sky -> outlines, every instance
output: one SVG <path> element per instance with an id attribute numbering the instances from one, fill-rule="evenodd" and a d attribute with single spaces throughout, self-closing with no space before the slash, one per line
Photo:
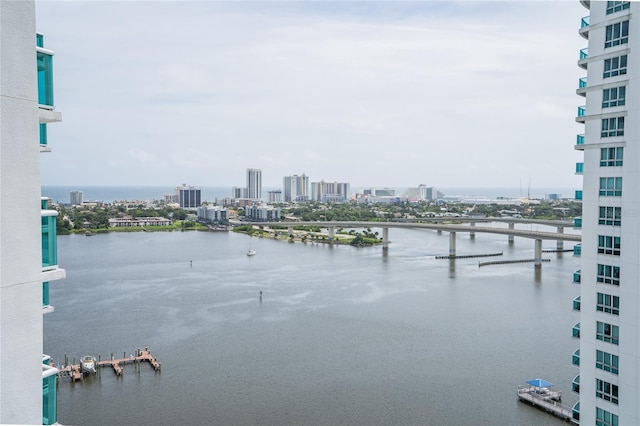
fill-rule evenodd
<path id="1" fill-rule="evenodd" d="M 390 1 L 266 1 L 258 2 L 236 1 L 36 1 L 38 31 L 45 35 L 45 47 L 54 51 L 55 108 L 62 113 L 63 122 L 48 125 L 48 140 L 53 152 L 41 155 L 41 180 L 45 185 L 226 186 L 246 186 L 246 168 L 262 169 L 263 186 L 281 186 L 283 176 L 305 173 L 313 181 L 335 181 L 374 187 L 414 187 L 420 184 L 438 187 L 536 187 L 581 188 L 583 179 L 573 173 L 582 156 L 574 148 L 576 136 L 585 129 L 575 122 L 577 107 L 585 101 L 574 92 L 585 72 L 576 65 L 579 50 L 588 44 L 578 34 L 581 17 L 589 13 L 577 1 Z"/>

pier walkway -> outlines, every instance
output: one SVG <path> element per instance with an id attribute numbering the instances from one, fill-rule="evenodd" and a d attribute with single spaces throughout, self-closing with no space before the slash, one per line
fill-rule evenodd
<path id="1" fill-rule="evenodd" d="M 534 406 L 558 417 L 564 420 L 569 421 L 575 424 L 580 424 L 573 418 L 572 409 L 560 403 L 562 392 L 560 391 L 552 391 L 545 388 L 541 389 L 530 385 L 523 385 L 518 387 L 518 391 L 517 392 L 519 401 L 528 403 Z"/>
<path id="2" fill-rule="evenodd" d="M 148 362 L 155 371 L 159 371 L 161 369 L 161 365 L 151 353 L 147 347 L 144 350 L 138 349 L 135 355 L 116 359 L 111 353 L 111 359 L 105 360 L 100 360 L 96 361 L 96 365 L 98 368 L 111 367 L 116 375 L 120 377 L 123 373 L 123 369 L 122 366 L 128 364 L 139 364 L 142 362 Z M 72 381 L 83 380 L 84 376 L 82 369 L 81 364 L 72 364 L 62 368 L 58 368 L 60 376 L 69 376 Z"/>

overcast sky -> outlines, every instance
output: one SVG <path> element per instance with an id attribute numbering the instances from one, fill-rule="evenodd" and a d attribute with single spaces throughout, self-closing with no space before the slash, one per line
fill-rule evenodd
<path id="1" fill-rule="evenodd" d="M 363 186 L 510 187 L 530 184 L 534 187 L 581 188 L 581 178 L 573 174 L 581 155 L 573 149 L 577 133 L 583 133 L 583 126 L 575 123 L 576 108 L 585 101 L 575 94 L 579 78 L 587 74 L 576 65 L 579 50 L 588 44 L 577 34 L 581 17 L 589 13 L 577 1 L 493 2 L 476 1 L 352 2 L 163 2 L 37 1 L 37 29 L 45 35 L 45 47 L 54 51 L 55 108 L 62 112 L 63 122 L 49 125 L 49 143 L 54 152 L 41 155 L 43 185 L 151 185 L 244 186 L 246 168 L 261 168 L 264 186 L 280 186 L 284 175 L 307 173 L 311 181 L 344 181 Z"/>

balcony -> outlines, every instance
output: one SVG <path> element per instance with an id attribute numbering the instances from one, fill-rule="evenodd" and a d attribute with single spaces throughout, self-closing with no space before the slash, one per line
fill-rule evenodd
<path id="1" fill-rule="evenodd" d="M 44 37 L 40 34 L 36 34 L 36 53 L 38 92 L 39 116 L 41 124 L 53 122 L 61 121 L 61 114 L 54 111 L 53 63 L 53 52 L 44 48 Z M 41 147 L 43 138 L 46 140 L 46 130 L 43 136 L 41 126 Z"/>
<path id="2" fill-rule="evenodd" d="M 57 212 L 52 210 L 41 210 L 42 256 L 42 265 L 43 271 L 57 268 L 57 241 L 56 224 Z"/>
<path id="3" fill-rule="evenodd" d="M 50 425 L 57 424 L 57 379 L 58 369 L 54 367 L 50 366 L 50 357 L 47 355 L 43 355 L 42 362 L 42 377 L 43 381 L 42 394 L 43 399 L 42 424 L 45 425 Z"/>
<path id="4" fill-rule="evenodd" d="M 572 391 L 578 394 L 580 393 L 580 375 L 578 375 L 573 379 L 572 384 Z"/>
<path id="5" fill-rule="evenodd" d="M 578 162 L 577 164 L 576 162 L 575 173 L 575 174 L 580 175 L 582 175 L 584 172 L 584 163 L 582 162 Z"/>
<path id="6" fill-rule="evenodd" d="M 578 285 L 581 281 L 581 270 L 578 270 L 573 273 L 573 283 L 578 283 Z M 574 255 L 575 253 L 575 245 L 574 247 Z M 576 246 L 578 245 L 580 244 L 576 244 Z"/>
<path id="7" fill-rule="evenodd" d="M 573 406 L 572 413 L 572 417 L 579 425 L 580 415 L 580 403 L 579 401 Z"/>
<path id="8" fill-rule="evenodd" d="M 572 358 L 572 365 L 579 367 L 580 365 L 580 349 L 578 349 L 573 353 Z"/>
<path id="9" fill-rule="evenodd" d="M 577 296 L 577 297 L 573 299 L 573 310 L 576 311 L 580 311 L 581 307 L 581 296 Z"/>
<path id="10" fill-rule="evenodd" d="M 580 4 L 584 7 L 589 10 L 590 8 L 590 0 L 580 0 Z"/>
<path id="11" fill-rule="evenodd" d="M 584 48 L 579 51 L 579 55 L 578 66 L 584 69 L 587 69 L 588 52 L 588 48 Z"/>
<path id="12" fill-rule="evenodd" d="M 576 323 L 572 329 L 572 337 L 580 339 L 580 323 Z"/>
<path id="13" fill-rule="evenodd" d="M 577 94 L 584 97 L 586 96 L 587 82 L 587 78 L 585 77 L 579 79 L 578 87 L 576 90 L 576 94 Z"/>
<path id="14" fill-rule="evenodd" d="M 578 134 L 576 137 L 576 145 L 584 145 L 585 143 L 585 135 L 583 134 Z"/>
<path id="15" fill-rule="evenodd" d="M 582 217 L 580 216 L 576 216 L 578 217 L 574 217 L 574 228 L 579 229 L 582 227 Z"/>
<path id="16" fill-rule="evenodd" d="M 579 243 L 573 246 L 573 252 L 575 256 L 580 256 L 581 254 L 581 244 Z M 575 272 L 574 275 L 574 282 L 580 283 L 579 282 L 581 281 L 575 281 Z"/>
<path id="17" fill-rule="evenodd" d="M 582 200 L 583 198 L 583 191 L 581 190 L 576 190 L 575 193 L 574 199 L 577 200 Z"/>
<path id="18" fill-rule="evenodd" d="M 586 118 L 586 106 L 579 106 L 577 109 L 577 113 L 576 122 L 583 123 L 585 122 Z"/>
<path id="19" fill-rule="evenodd" d="M 588 39 L 590 16 L 586 16 L 581 19 L 581 21 L 579 33 L 583 38 Z"/>

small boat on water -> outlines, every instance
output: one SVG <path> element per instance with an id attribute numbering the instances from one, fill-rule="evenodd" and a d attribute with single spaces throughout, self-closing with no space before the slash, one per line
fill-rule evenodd
<path id="1" fill-rule="evenodd" d="M 82 358 L 81 365 L 81 369 L 83 373 L 92 374 L 97 372 L 97 363 L 95 358 L 91 355 L 87 355 Z"/>
<path id="2" fill-rule="evenodd" d="M 247 253 L 247 256 L 252 256 L 256 255 L 256 251 L 252 249 L 249 249 Z"/>

